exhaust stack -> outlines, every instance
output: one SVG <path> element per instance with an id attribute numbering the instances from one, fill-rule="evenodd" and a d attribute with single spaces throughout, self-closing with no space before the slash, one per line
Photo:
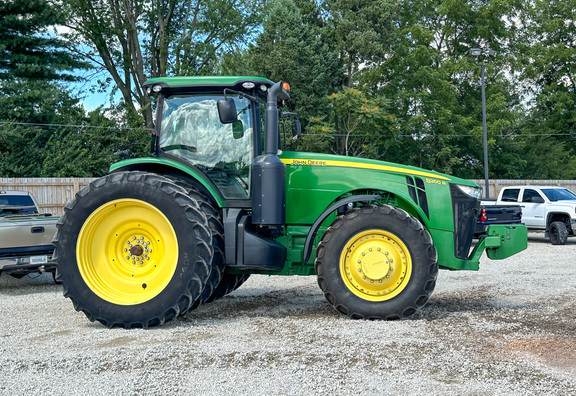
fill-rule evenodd
<path id="1" fill-rule="evenodd" d="M 283 90 L 281 80 L 269 89 L 266 108 L 265 143 L 264 153 L 256 158 L 252 165 L 252 182 L 251 186 L 252 204 L 252 223 L 260 225 L 285 225 L 286 191 L 286 171 L 285 164 L 281 162 L 278 156 L 278 148 L 279 136 L 277 100 L 281 94 L 283 99 L 287 96 L 287 92 Z"/>

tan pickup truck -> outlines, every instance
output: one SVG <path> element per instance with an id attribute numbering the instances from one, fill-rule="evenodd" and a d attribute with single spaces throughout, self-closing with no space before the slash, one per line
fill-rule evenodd
<path id="1" fill-rule="evenodd" d="M 56 224 L 59 218 L 45 213 L 39 213 L 38 205 L 30 193 L 22 191 L 0 191 L 0 274 L 9 274 L 18 278 L 30 273 L 41 273 L 46 271 L 55 272 L 55 265 L 51 258 L 55 248 L 50 244 L 56 231 Z"/>

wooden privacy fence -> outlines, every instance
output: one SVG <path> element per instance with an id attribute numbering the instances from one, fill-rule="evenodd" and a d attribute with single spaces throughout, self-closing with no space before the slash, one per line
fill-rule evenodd
<path id="1" fill-rule="evenodd" d="M 63 215 L 63 210 L 66 204 L 71 201 L 76 193 L 96 178 L 0 178 L 0 190 L 18 190 L 31 192 L 40 207 L 40 211 L 44 213 L 51 213 L 58 216 Z"/>
<path id="2" fill-rule="evenodd" d="M 501 188 L 511 186 L 521 186 L 525 185 L 542 186 L 557 186 L 566 188 L 576 193 L 576 180 L 513 180 L 496 179 L 492 180 L 489 180 L 489 198 L 496 198 L 498 195 Z M 483 178 L 478 180 L 471 180 L 479 184 L 484 190 L 485 186 L 485 181 Z"/>
<path id="3" fill-rule="evenodd" d="M 96 178 L 0 178 L 0 190 L 18 190 L 29 191 L 36 199 L 42 212 L 46 212 L 61 216 L 65 205 L 72 200 L 75 194 L 82 188 L 87 185 Z M 496 179 L 494 180 L 489 180 L 490 192 L 490 197 L 495 198 L 502 187 L 520 185 L 533 185 L 556 186 L 564 187 L 576 192 L 576 180 L 506 180 Z M 484 188 L 484 179 L 472 180 Z"/>

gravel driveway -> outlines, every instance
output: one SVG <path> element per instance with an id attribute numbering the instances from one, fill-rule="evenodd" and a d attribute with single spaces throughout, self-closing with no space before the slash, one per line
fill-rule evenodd
<path id="1" fill-rule="evenodd" d="M 576 395 L 576 240 L 571 238 L 565 246 L 552 246 L 539 234 L 530 234 L 528 250 L 507 260 L 493 261 L 482 258 L 480 272 L 440 272 L 436 288 L 428 304 L 412 319 L 390 322 L 354 321 L 337 314 L 324 299 L 314 277 L 279 277 L 253 276 L 236 292 L 216 302 L 204 306 L 182 318 L 159 328 L 144 330 L 107 329 L 76 312 L 49 275 L 18 280 L 7 276 L 0 277 L 0 395 L 166 395 L 170 394 L 207 395 L 268 395 L 355 394 L 446 395 Z"/>

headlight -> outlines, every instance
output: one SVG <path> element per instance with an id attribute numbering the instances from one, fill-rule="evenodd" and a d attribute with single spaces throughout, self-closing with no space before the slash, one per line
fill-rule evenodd
<path id="1" fill-rule="evenodd" d="M 482 197 L 482 188 L 469 186 L 461 185 L 457 185 L 457 186 L 461 191 L 467 195 L 468 195 L 477 199 L 481 199 Z"/>

